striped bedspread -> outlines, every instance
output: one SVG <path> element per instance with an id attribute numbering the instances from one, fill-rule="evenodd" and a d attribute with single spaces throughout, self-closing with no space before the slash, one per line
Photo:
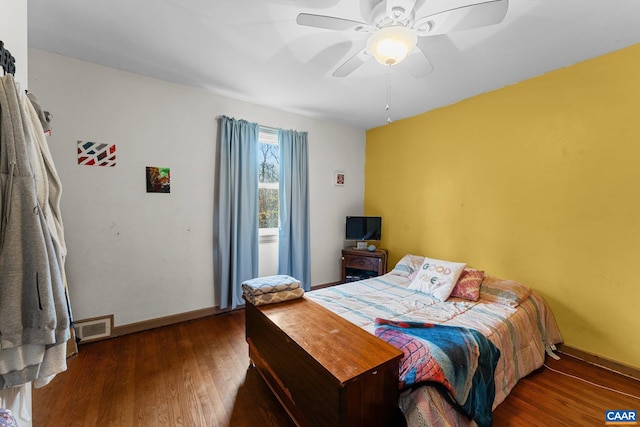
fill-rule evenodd
<path id="1" fill-rule="evenodd" d="M 443 303 L 423 293 L 407 289 L 410 283 L 409 279 L 391 274 L 378 277 L 308 292 L 305 296 L 373 334 L 375 330 L 375 319 L 380 318 L 399 321 L 409 321 L 442 324 L 472 329 L 484 334 L 500 351 L 501 355 L 494 376 L 496 391 L 493 408 L 503 401 L 519 379 L 543 365 L 546 346 L 563 341 L 552 314 L 543 298 L 534 292 L 516 308 L 485 300 L 481 297 L 475 302 L 453 297 Z M 465 426 L 472 425 L 470 420 L 446 401 L 434 387 L 425 386 L 401 393 L 400 404 L 409 426 Z"/>

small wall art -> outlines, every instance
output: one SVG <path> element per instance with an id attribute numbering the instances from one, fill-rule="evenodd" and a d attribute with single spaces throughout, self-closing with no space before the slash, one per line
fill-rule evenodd
<path id="1" fill-rule="evenodd" d="M 334 175 L 334 185 L 341 186 L 345 185 L 345 173 L 341 172 L 335 172 Z"/>
<path id="2" fill-rule="evenodd" d="M 147 192 L 154 193 L 170 193 L 170 168 L 160 167 L 146 167 L 146 178 Z"/>
<path id="3" fill-rule="evenodd" d="M 77 141 L 77 147 L 78 165 L 95 166 L 103 166 L 112 167 L 116 165 L 116 145 L 112 144 L 100 143 L 88 141 Z"/>

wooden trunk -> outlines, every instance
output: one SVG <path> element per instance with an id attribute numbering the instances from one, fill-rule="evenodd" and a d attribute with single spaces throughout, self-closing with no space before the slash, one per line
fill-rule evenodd
<path id="1" fill-rule="evenodd" d="M 292 301 L 258 306 L 246 303 L 246 338 L 249 345 L 249 357 L 292 418 L 299 426 L 393 426 L 398 415 L 398 370 L 402 352 L 312 301 L 301 298 Z"/>

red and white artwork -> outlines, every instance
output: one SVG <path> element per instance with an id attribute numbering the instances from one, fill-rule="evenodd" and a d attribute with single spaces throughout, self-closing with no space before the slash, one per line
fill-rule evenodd
<path id="1" fill-rule="evenodd" d="M 78 161 L 78 165 L 97 166 L 105 166 L 112 167 L 116 165 L 116 144 L 109 144 L 86 141 L 78 141 L 77 145 Z"/>

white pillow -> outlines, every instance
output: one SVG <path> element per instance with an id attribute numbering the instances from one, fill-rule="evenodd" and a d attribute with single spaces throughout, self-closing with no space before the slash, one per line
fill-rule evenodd
<path id="1" fill-rule="evenodd" d="M 447 300 L 456 284 L 458 279 L 467 263 L 460 263 L 428 258 L 425 258 L 415 278 L 408 288 L 414 290 L 429 294 L 441 301 Z"/>
<path id="2" fill-rule="evenodd" d="M 404 277 L 411 277 L 411 275 L 419 269 L 423 262 L 424 257 L 410 254 L 407 254 L 396 264 L 394 268 L 390 273 L 396 275 Z"/>

